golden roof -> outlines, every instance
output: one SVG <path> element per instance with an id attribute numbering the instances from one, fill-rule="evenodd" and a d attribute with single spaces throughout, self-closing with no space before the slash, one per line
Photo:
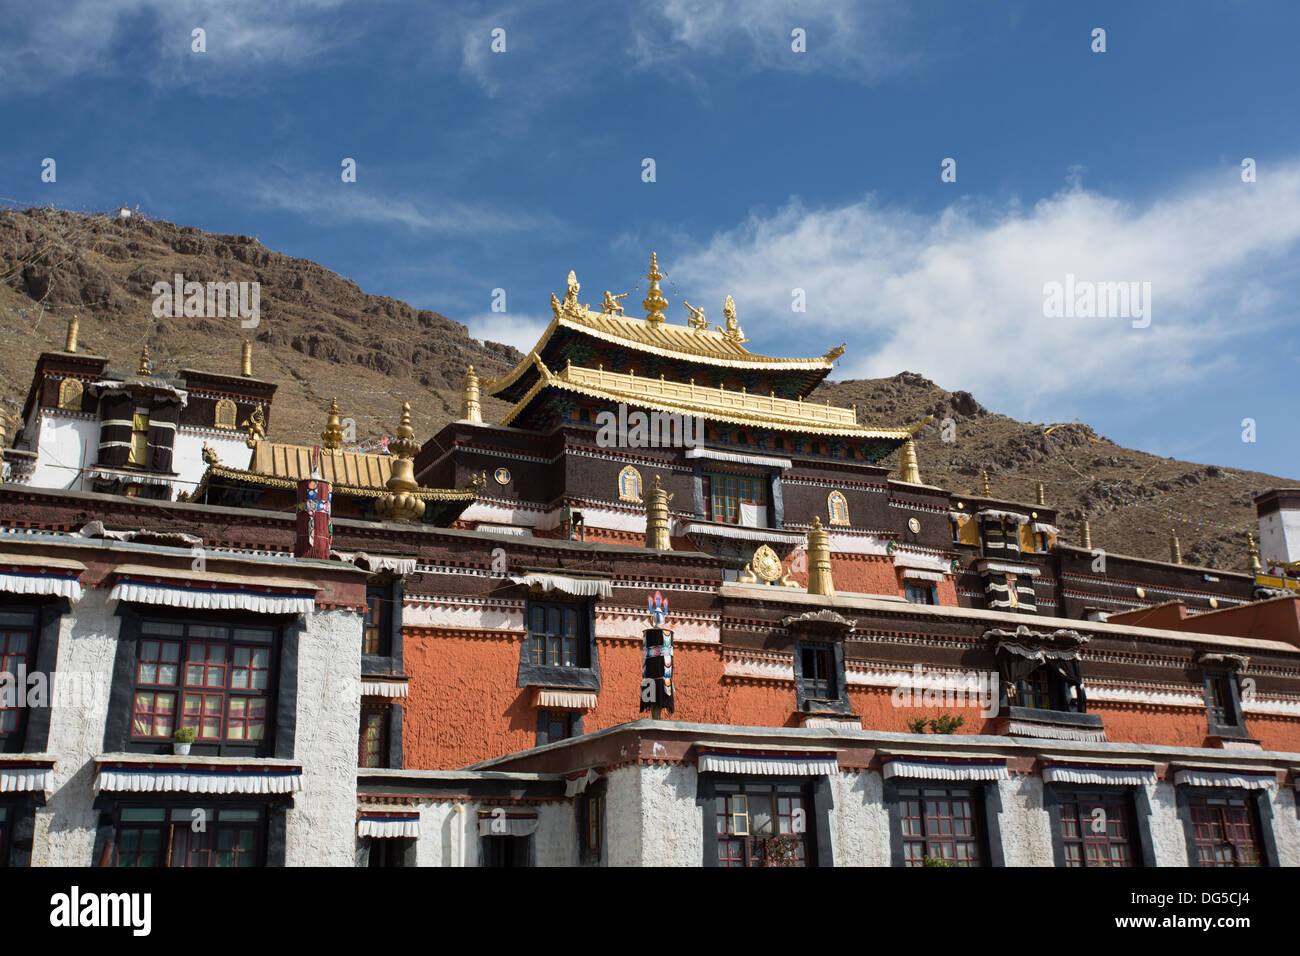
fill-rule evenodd
<path id="1" fill-rule="evenodd" d="M 211 479 L 223 478 L 269 488 L 296 489 L 299 480 L 281 475 L 272 475 L 218 465 L 210 465 L 190 499 L 199 499 Z M 478 497 L 477 489 L 448 489 L 419 487 L 410 493 L 424 501 L 472 501 Z M 361 498 L 380 498 L 387 494 L 387 487 L 338 483 L 327 477 L 332 483 L 331 494 Z M 327 459 L 329 455 L 322 455 L 322 460 Z M 323 476 L 327 469 L 322 467 Z"/>
<path id="2" fill-rule="evenodd" d="M 392 458 L 386 455 L 323 450 L 320 455 L 321 477 L 333 485 L 360 488 L 375 488 L 384 493 L 391 472 Z M 261 441 L 256 445 L 249 468 L 250 472 L 274 478 L 282 478 L 294 483 L 311 476 L 312 467 L 311 463 L 312 447 L 285 443 Z"/>
<path id="3" fill-rule="evenodd" d="M 912 436 L 924 423 L 898 428 L 875 428 L 858 425 L 854 409 L 793 400 L 713 387 L 706 387 L 570 365 L 558 372 L 553 372 L 534 354 L 530 360 L 539 373 L 538 380 L 501 421 L 501 425 L 509 425 L 544 388 L 554 388 L 616 403 L 622 402 L 651 410 L 701 416 L 711 420 L 749 426 L 827 435 L 904 440 Z"/>
<path id="4" fill-rule="evenodd" d="M 513 383 L 532 368 L 532 357 L 540 354 L 547 343 L 560 329 L 574 330 L 604 341 L 668 358 L 747 370 L 831 370 L 843 347 L 830 350 L 820 357 L 800 358 L 771 357 L 752 353 L 720 331 L 699 329 L 637 318 L 583 311 L 558 315 L 552 321 L 528 357 L 502 378 L 483 382 L 483 386 L 494 395 Z"/>

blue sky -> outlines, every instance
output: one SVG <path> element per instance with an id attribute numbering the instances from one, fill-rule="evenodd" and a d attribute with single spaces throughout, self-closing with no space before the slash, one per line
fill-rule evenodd
<path id="1" fill-rule="evenodd" d="M 1158 454 L 1300 477 L 1294 382 L 1300 348 L 1300 128 L 1294 96 L 1294 44 L 1300 12 L 1292 3 L 991 3 L 672 0 L 648 6 L 605 2 L 441 4 L 319 0 L 201 3 L 184 0 L 79 0 L 40 6 L 3 0 L 0 42 L 0 195 L 6 203 L 101 211 L 125 202 L 150 216 L 214 231 L 256 235 L 268 248 L 319 262 L 372 291 L 445 313 L 481 336 L 527 348 L 549 318 L 549 297 L 575 268 L 587 303 L 636 286 L 654 248 L 669 278 L 670 321 L 685 322 L 681 295 L 720 323 L 723 296 L 732 294 L 754 351 L 806 356 L 848 342 L 836 378 L 918 371 L 948 389 L 968 389 L 989 408 L 1040 423 L 1080 419 L 1114 440 Z M 1151 321 L 1044 316 L 1044 285 L 1070 275 L 1093 282 L 1151 282 Z M 40 182 L 42 158 L 57 159 L 58 182 Z M 342 158 L 357 160 L 357 182 L 341 182 Z M 957 182 L 941 182 L 941 160 L 956 159 Z M 493 289 L 506 289 L 506 313 L 491 312 Z M 193 28 L 205 29 L 207 52 L 191 51 Z M 1256 160 L 1256 182 L 1241 181 L 1244 157 Z M 791 50 L 793 29 L 806 31 L 806 53 Z M 792 289 L 804 289 L 806 312 L 792 312 Z M 490 50 L 495 28 L 505 29 L 505 53 Z M 1256 442 L 1242 441 L 1244 418 L 1256 421 Z M 644 158 L 655 159 L 655 182 L 642 182 Z M 1097 27 L 1106 30 L 1106 52 L 1091 51 Z"/>

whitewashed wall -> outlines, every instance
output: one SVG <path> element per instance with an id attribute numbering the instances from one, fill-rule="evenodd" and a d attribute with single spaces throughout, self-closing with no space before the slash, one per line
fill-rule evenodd
<path id="1" fill-rule="evenodd" d="M 97 420 L 43 409 L 37 417 L 37 433 L 32 439 L 32 446 L 37 452 L 37 459 L 28 485 L 62 489 L 83 490 L 82 469 L 96 463 L 100 429 Z"/>
<path id="2" fill-rule="evenodd" d="M 173 471 L 178 473 L 179 477 L 174 483 L 174 489 L 181 491 L 192 491 L 208 467 L 202 458 L 202 450 L 205 443 L 216 452 L 220 463 L 227 467 L 245 469 L 250 465 L 252 452 L 247 446 L 244 434 L 237 432 L 213 429 L 198 429 L 183 427 L 178 429 L 173 450 Z"/>

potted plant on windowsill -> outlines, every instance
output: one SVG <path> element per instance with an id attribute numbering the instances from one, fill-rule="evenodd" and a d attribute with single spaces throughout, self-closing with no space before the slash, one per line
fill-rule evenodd
<path id="1" fill-rule="evenodd" d="M 173 736 L 173 753 L 177 755 L 188 755 L 196 735 L 195 728 L 186 726 L 177 729 Z"/>

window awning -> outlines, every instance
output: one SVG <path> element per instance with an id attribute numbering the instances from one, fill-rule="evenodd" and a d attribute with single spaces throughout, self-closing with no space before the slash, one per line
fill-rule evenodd
<path id="1" fill-rule="evenodd" d="M 1245 789 L 1274 789 L 1278 786 L 1276 773 L 1269 771 L 1255 771 L 1235 769 L 1209 768 L 1183 768 L 1175 770 L 1174 779 L 1175 785 Z"/>
<path id="2" fill-rule="evenodd" d="M 586 710 L 594 708 L 597 703 L 597 693 L 593 691 L 550 689 L 538 687 L 534 691 L 534 706 L 541 708 L 552 708 L 572 710 Z"/>
<path id="3" fill-rule="evenodd" d="M 806 535 L 793 532 L 786 532 L 720 523 L 690 523 L 684 527 L 683 534 L 738 539 L 748 541 L 787 544 L 797 544 L 805 541 Z"/>
<path id="4" fill-rule="evenodd" d="M 1041 723 L 1013 719 L 1008 722 L 1006 733 L 1013 736 L 1023 736 L 1040 738 L 1085 741 L 1099 741 L 1103 742 L 1107 740 L 1104 728 L 1094 728 L 1056 723 Z"/>
<path id="5" fill-rule="evenodd" d="M 362 677 L 361 697 L 406 698 L 409 694 L 409 683 L 406 677 L 391 679 L 373 676 L 366 676 Z"/>
<path id="6" fill-rule="evenodd" d="M 418 558 L 389 555 L 372 555 L 362 551 L 346 552 L 331 550 L 329 554 L 330 558 L 353 564 L 359 568 L 373 572 L 391 572 L 398 575 L 405 575 L 415 571 Z"/>
<path id="7" fill-rule="evenodd" d="M 1140 786 L 1155 782 L 1157 778 L 1154 767 L 1141 765 L 1094 764 L 1088 763 L 1061 763 L 1054 762 L 1043 765 L 1042 776 L 1045 783 L 1062 783 L 1092 785 L 1117 785 Z"/>
<path id="8" fill-rule="evenodd" d="M 804 776 L 830 775 L 838 772 L 838 762 L 835 753 L 741 752 L 700 751 L 698 755 L 698 769 L 700 773 L 711 772 L 759 775 Z"/>
<path id="9" fill-rule="evenodd" d="M 244 610 L 267 614 L 309 614 L 315 608 L 315 589 L 298 579 L 205 572 L 160 572 L 154 567 L 122 565 L 116 569 L 116 582 L 110 594 L 110 600 L 206 610 Z"/>
<path id="10" fill-rule="evenodd" d="M 1009 779 L 1005 758 L 986 759 L 970 758 L 933 758 L 889 755 L 882 759 L 882 775 L 886 780 L 893 777 L 936 780 L 981 781 Z"/>
<path id="11" fill-rule="evenodd" d="M 978 517 L 982 520 L 988 519 L 993 520 L 1010 521 L 1020 525 L 1027 524 L 1030 520 L 1029 516 L 1017 513 L 993 509 L 983 509 L 978 512 Z"/>
<path id="12" fill-rule="evenodd" d="M 510 836 L 519 837 L 532 835 L 538 829 L 538 816 L 536 812 L 507 811 L 503 808 L 498 808 L 492 811 L 479 811 L 478 827 L 480 836 Z"/>
<path id="13" fill-rule="evenodd" d="M 1058 528 L 1051 524 L 1043 522 L 1034 522 L 1032 525 L 1032 531 L 1035 533 L 1041 533 L 1060 537 L 1059 536 L 1060 533 Z"/>
<path id="14" fill-rule="evenodd" d="M 944 581 L 944 575 L 940 573 L 907 568 L 903 568 L 902 571 L 902 578 L 907 581 L 940 582 Z"/>
<path id="15" fill-rule="evenodd" d="M 415 812 L 358 811 L 357 832 L 359 837 L 388 838 L 417 838 L 421 835 L 420 814 Z"/>
<path id="16" fill-rule="evenodd" d="M 73 560 L 20 554 L 0 553 L 0 591 L 17 594 L 65 597 L 74 603 L 82 597 L 82 588 L 79 578 L 86 565 Z"/>
<path id="17" fill-rule="evenodd" d="M 590 784 L 601 778 L 601 774 L 593 768 L 586 771 L 571 775 L 566 778 L 566 796 L 571 797 L 584 792 Z"/>
<path id="18" fill-rule="evenodd" d="M 509 577 L 510 582 L 524 585 L 544 591 L 556 592 L 577 597 L 595 597 L 607 599 L 612 597 L 613 589 L 612 581 L 607 579 L 579 578 L 552 574 L 529 573 Z"/>
<path id="19" fill-rule="evenodd" d="M 792 460 L 778 457 L 742 454 L 698 447 L 687 448 L 683 456 L 687 459 L 708 459 L 785 470 L 792 468 Z"/>
<path id="20" fill-rule="evenodd" d="M 0 760 L 0 793 L 19 792 L 47 792 L 53 785 L 53 761 L 17 760 Z"/>
<path id="21" fill-rule="evenodd" d="M 97 761 L 98 769 L 93 789 L 109 792 L 180 792 L 204 794 L 281 794 L 299 792 L 302 788 L 302 769 L 300 765 L 279 763 L 268 765 L 242 763 L 225 758 L 212 758 L 196 761 L 190 758 L 169 761 L 156 756 L 144 761 L 115 760 Z"/>

